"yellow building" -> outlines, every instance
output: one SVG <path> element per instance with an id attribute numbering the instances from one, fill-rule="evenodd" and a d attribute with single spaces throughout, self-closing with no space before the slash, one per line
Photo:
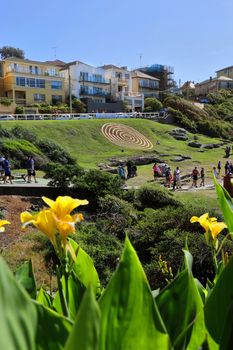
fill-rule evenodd
<path id="1" fill-rule="evenodd" d="M 145 99 L 146 98 L 152 98 L 150 97 L 158 98 L 159 96 L 159 79 L 146 74 L 141 72 L 141 71 L 136 70 L 136 71 L 131 72 L 132 84 L 132 92 L 137 93 L 143 94 Z"/>
<path id="2" fill-rule="evenodd" d="M 8 58 L 0 62 L 0 97 L 6 97 L 12 100 L 13 104 L 25 106 L 37 103 L 39 104 L 43 103 L 52 104 L 56 104 L 60 102 L 65 102 L 65 81 L 64 74 L 60 72 L 61 65 L 60 61 L 48 62 L 41 62 L 15 58 Z"/>

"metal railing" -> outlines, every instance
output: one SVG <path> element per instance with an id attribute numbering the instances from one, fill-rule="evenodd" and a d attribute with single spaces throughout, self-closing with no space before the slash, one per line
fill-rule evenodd
<path id="1" fill-rule="evenodd" d="M 139 118 L 155 120 L 166 119 L 167 117 L 167 112 L 152 112 L 148 113 L 138 112 L 124 113 L 126 112 L 116 113 L 76 113 L 68 114 L 70 113 L 64 114 L 25 114 L 0 114 L 0 121 L 31 120 L 77 120 L 102 119 L 135 118 Z"/>

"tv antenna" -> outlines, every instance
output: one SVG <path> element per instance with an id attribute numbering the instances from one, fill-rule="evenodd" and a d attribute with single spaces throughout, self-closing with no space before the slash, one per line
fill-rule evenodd
<path id="1" fill-rule="evenodd" d="M 143 54 L 142 53 L 138 53 L 139 57 L 140 67 L 142 66 L 142 58 Z"/>
<path id="2" fill-rule="evenodd" d="M 57 46 L 53 46 L 55 47 L 52 47 L 54 51 L 54 57 L 56 61 L 57 55 Z"/>

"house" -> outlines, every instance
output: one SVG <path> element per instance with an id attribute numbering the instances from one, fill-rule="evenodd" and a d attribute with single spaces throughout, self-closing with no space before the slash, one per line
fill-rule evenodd
<path id="1" fill-rule="evenodd" d="M 64 74 L 60 72 L 60 67 L 56 63 L 42 62 L 24 59 L 13 58 L 8 58 L 0 62 L 0 96 L 8 98 L 12 100 L 14 106 L 25 106 L 38 103 L 56 104 L 65 102 L 65 81 Z"/>
<path id="2" fill-rule="evenodd" d="M 140 93 L 144 95 L 144 98 L 154 97 L 157 98 L 159 97 L 159 79 L 151 76 L 142 72 L 138 70 L 134 70 L 136 71 L 132 71 L 131 75 L 132 79 L 132 92 L 136 93 Z"/>
<path id="3" fill-rule="evenodd" d="M 102 66 L 106 73 L 106 77 L 110 80 L 111 88 L 111 98 L 116 101 L 124 101 L 127 111 L 142 111 L 144 107 L 144 95 L 138 91 L 134 92 L 132 84 L 133 80 L 132 79 L 132 72 L 127 69 L 127 67 L 118 67 L 114 65 L 111 64 Z"/>
<path id="4" fill-rule="evenodd" d="M 209 94 L 210 93 L 215 92 L 221 89 L 233 89 L 233 79 L 225 76 L 219 76 L 212 78 L 212 77 L 195 85 L 195 95 L 198 96 L 205 96 Z"/>

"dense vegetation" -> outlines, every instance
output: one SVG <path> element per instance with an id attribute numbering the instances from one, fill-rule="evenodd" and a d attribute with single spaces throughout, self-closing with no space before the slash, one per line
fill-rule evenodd
<path id="1" fill-rule="evenodd" d="M 211 104 L 207 104 L 203 110 L 183 98 L 176 96 L 168 96 L 163 102 L 165 106 L 169 107 L 169 114 L 173 116 L 176 123 L 181 126 L 195 133 L 196 132 L 204 134 L 213 137 L 220 137 L 232 140 L 233 138 L 233 127 L 231 122 L 232 118 L 233 104 L 232 92 L 226 92 L 225 90 L 219 92 L 215 94 L 210 94 L 210 100 Z"/>

